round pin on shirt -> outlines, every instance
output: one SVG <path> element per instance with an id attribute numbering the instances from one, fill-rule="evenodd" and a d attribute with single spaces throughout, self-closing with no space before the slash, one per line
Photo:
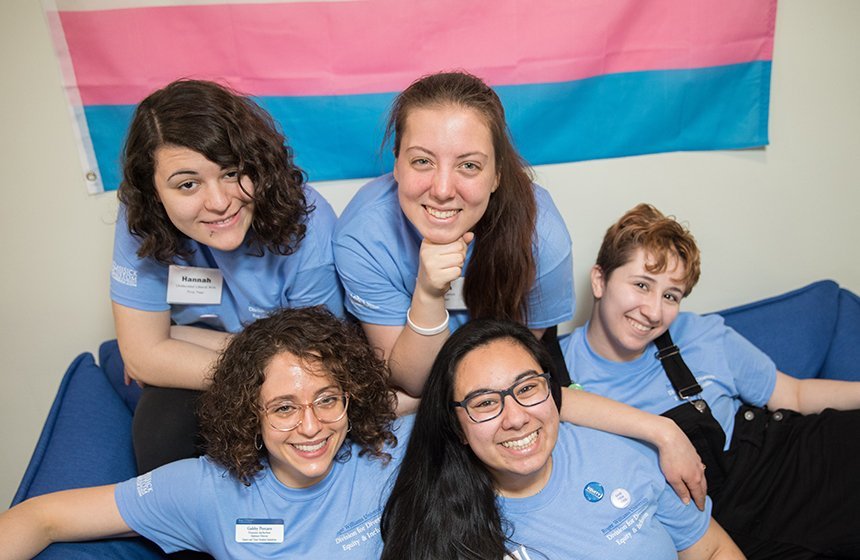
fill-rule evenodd
<path id="1" fill-rule="evenodd" d="M 610 497 L 610 501 L 613 506 L 619 509 L 623 509 L 628 507 L 630 505 L 631 499 L 630 493 L 624 488 L 616 488 L 611 492 Z"/>
<path id="2" fill-rule="evenodd" d="M 604 487 L 600 483 L 596 482 L 590 482 L 583 488 L 583 494 L 586 499 L 591 503 L 598 502 L 603 498 L 605 494 Z"/>

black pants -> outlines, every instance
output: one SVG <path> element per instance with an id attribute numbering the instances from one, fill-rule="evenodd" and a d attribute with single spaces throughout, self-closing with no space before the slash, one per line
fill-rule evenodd
<path id="1" fill-rule="evenodd" d="M 846 411 L 825 410 L 821 414 L 805 415 L 785 410 L 773 412 L 758 408 L 742 407 L 737 416 L 731 445 L 727 454 L 728 476 L 722 491 L 714 497 L 714 517 L 731 535 L 751 560 L 778 559 L 807 560 L 829 558 L 860 558 L 860 424 L 860 410 Z"/>
<path id="2" fill-rule="evenodd" d="M 133 417 L 132 434 L 135 454 L 139 474 L 143 474 L 163 465 L 176 460 L 200 456 L 203 452 L 196 412 L 197 401 L 201 395 L 199 391 L 148 386 L 143 389 Z"/>

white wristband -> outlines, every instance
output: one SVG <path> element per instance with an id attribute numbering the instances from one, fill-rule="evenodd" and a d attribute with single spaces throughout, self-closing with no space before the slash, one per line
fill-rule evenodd
<path id="1" fill-rule="evenodd" d="M 444 320 L 440 325 L 430 328 L 425 328 L 417 326 L 410 318 L 411 307 L 407 311 L 406 317 L 409 328 L 420 335 L 427 336 L 432 336 L 440 333 L 448 329 L 450 316 L 446 308 L 445 311 L 446 316 Z"/>

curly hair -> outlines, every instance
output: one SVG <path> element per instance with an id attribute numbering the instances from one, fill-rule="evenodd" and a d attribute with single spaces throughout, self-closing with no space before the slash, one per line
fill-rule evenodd
<path id="1" fill-rule="evenodd" d="M 118 191 L 119 200 L 126 206 L 129 232 L 141 239 L 138 257 L 152 257 L 163 264 L 170 264 L 178 257 L 187 257 L 190 253 L 185 237 L 170 220 L 156 193 L 154 181 L 156 151 L 163 146 L 184 147 L 199 153 L 223 168 L 237 168 L 240 177 L 247 176 L 254 184 L 254 213 L 248 241 L 251 249 L 260 256 L 265 248 L 284 255 L 294 252 L 305 235 L 307 217 L 315 208 L 307 202 L 303 189 L 307 176 L 294 164 L 293 153 L 270 115 L 249 98 L 213 82 L 183 79 L 174 82 L 148 96 L 137 106 L 127 135 L 122 158 L 123 178 Z"/>
<path id="2" fill-rule="evenodd" d="M 652 205 L 640 203 L 622 216 L 618 221 L 608 228 L 599 250 L 596 263 L 607 279 L 613 271 L 629 262 L 637 249 L 642 248 L 654 261 L 646 266 L 650 273 L 658 273 L 667 270 L 669 256 L 677 258 L 684 265 L 685 273 L 681 280 L 685 287 L 684 297 L 688 296 L 698 281 L 701 273 L 700 251 L 694 237 L 688 229 L 677 221 L 674 216 L 666 216 Z"/>
<path id="3" fill-rule="evenodd" d="M 266 449 L 256 450 L 255 441 L 261 430 L 262 413 L 259 401 L 260 391 L 266 377 L 266 368 L 276 355 L 287 352 L 325 372 L 350 396 L 348 415 L 351 426 L 348 438 L 361 446 L 360 456 L 367 454 L 387 462 L 391 456 L 383 451 L 384 444 L 396 445 L 397 440 L 390 428 L 395 416 L 396 397 L 388 385 L 388 372 L 384 363 L 367 343 L 358 327 L 340 320 L 322 306 L 317 307 L 284 309 L 251 324 L 233 338 L 216 363 L 210 387 L 201 397 L 198 412 L 207 454 L 225 467 L 238 479 L 246 483 L 263 467 L 261 461 L 266 455 Z M 342 461 L 349 458 L 349 445 L 343 445 L 336 458 Z"/>
<path id="4" fill-rule="evenodd" d="M 475 227 L 472 254 L 465 279 L 462 295 L 472 318 L 508 319 L 523 322 L 528 321 L 528 295 L 537 274 L 533 248 L 537 210 L 531 171 L 513 145 L 506 122 L 504 108 L 496 92 L 479 78 L 466 72 L 449 72 L 427 75 L 414 82 L 394 100 L 386 129 L 385 143 L 393 137 L 393 155 L 398 156 L 409 113 L 415 108 L 452 106 L 472 109 L 484 120 L 491 134 L 495 155 L 495 166 L 500 179 L 499 186 L 491 196 L 487 209 Z"/>
<path id="5" fill-rule="evenodd" d="M 472 351 L 498 340 L 507 340 L 521 347 L 546 371 L 551 371 L 553 361 L 546 349 L 525 326 L 511 321 L 471 320 L 451 335 L 443 345 L 431 369 L 397 479 L 382 514 L 380 529 L 385 544 L 380 560 L 430 560 L 440 558 L 481 559 L 506 557 L 513 528 L 501 516 L 496 498 L 496 485 L 488 468 L 464 441 L 465 437 L 451 403 L 454 399 L 454 387 L 459 365 Z M 560 393 L 555 381 L 551 381 L 553 398 L 557 407 L 560 403 Z"/>

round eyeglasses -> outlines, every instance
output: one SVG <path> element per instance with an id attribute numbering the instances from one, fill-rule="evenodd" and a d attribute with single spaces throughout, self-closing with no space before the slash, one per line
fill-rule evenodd
<path id="1" fill-rule="evenodd" d="M 310 408 L 316 419 L 322 423 L 332 423 L 341 420 L 347 412 L 349 397 L 348 392 L 321 396 L 309 403 L 297 403 L 286 400 L 274 402 L 263 410 L 271 427 L 278 431 L 291 431 L 301 425 L 305 409 Z"/>
<path id="2" fill-rule="evenodd" d="M 522 407 L 532 407 L 542 403 L 548 399 L 550 394 L 550 389 L 549 385 L 550 373 L 535 373 L 521 378 L 507 389 L 499 391 L 487 390 L 478 390 L 468 395 L 464 400 L 450 403 L 452 407 L 460 407 L 464 409 L 471 420 L 475 423 L 487 422 L 497 417 L 503 412 L 505 404 L 505 397 L 509 395 Z"/>

